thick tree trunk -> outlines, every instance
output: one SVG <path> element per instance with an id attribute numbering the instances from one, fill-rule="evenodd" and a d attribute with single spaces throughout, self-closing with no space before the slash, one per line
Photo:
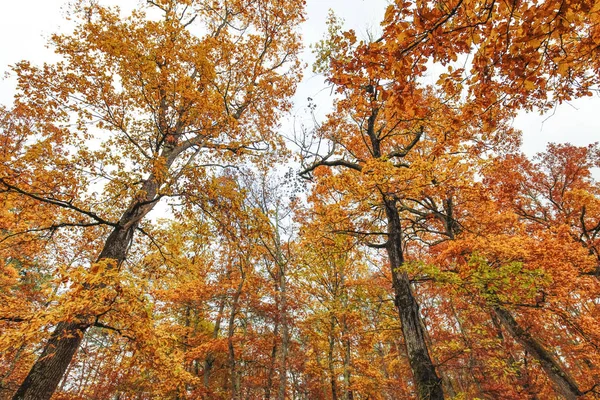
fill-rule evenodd
<path id="1" fill-rule="evenodd" d="M 58 324 L 46 344 L 42 353 L 13 397 L 13 400 L 48 400 L 52 396 L 79 347 L 86 331 L 93 322 L 93 315 L 81 315 L 74 321 L 65 321 Z M 155 200 L 159 185 L 152 174 L 144 183 L 142 189 L 146 195 L 141 199 L 135 199 L 109 235 L 97 260 L 113 259 L 118 265 L 124 261 L 135 232 L 141 220 L 156 204 L 157 199 Z M 95 290 L 93 286 L 86 290 Z"/>
<path id="2" fill-rule="evenodd" d="M 28 400 L 49 399 L 55 391 L 71 361 L 82 341 L 87 325 L 82 325 L 72 322 L 62 322 L 57 325 L 54 332 L 45 347 L 39 359 L 33 366 L 26 378 L 14 395 L 12 400 Z"/>
<path id="3" fill-rule="evenodd" d="M 393 286 L 395 294 L 395 304 L 398 310 L 410 365 L 419 400 L 435 400 L 444 399 L 444 395 L 441 380 L 436 373 L 435 368 L 431 360 L 425 338 L 424 328 L 420 319 L 419 306 L 413 294 L 407 273 L 403 271 L 404 257 L 402 246 L 402 228 L 395 198 L 384 198 L 384 202 L 388 226 L 388 236 L 387 249 L 392 275 Z"/>
<path id="4" fill-rule="evenodd" d="M 498 306 L 493 309 L 502 324 L 515 339 L 519 343 L 537 360 L 552 382 L 556 390 L 567 400 L 575 400 L 583 394 L 570 374 L 562 367 L 551 353 L 537 340 L 527 331 L 521 327 L 509 311 Z"/>

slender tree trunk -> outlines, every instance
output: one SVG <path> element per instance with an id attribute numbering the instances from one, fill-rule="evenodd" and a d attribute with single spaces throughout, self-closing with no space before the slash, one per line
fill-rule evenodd
<path id="1" fill-rule="evenodd" d="M 334 365 L 335 331 L 334 333 L 335 325 L 335 320 L 333 315 L 331 315 L 330 326 L 329 338 L 328 359 L 328 366 L 330 377 L 331 392 L 332 400 L 338 400 L 337 385 L 337 381 Z"/>
<path id="2" fill-rule="evenodd" d="M 348 328 L 345 315 L 342 324 L 343 332 L 342 332 L 344 347 L 344 357 L 343 361 L 344 365 L 343 376 L 344 374 L 345 390 L 346 391 L 345 398 L 347 400 L 353 400 L 354 398 L 353 392 L 351 389 L 351 373 L 350 369 L 351 363 L 351 348 L 350 339 L 348 336 Z"/>
<path id="3" fill-rule="evenodd" d="M 210 374 L 214 363 L 215 357 L 213 353 L 209 352 L 206 356 L 204 363 L 203 380 L 203 384 L 205 388 L 208 388 L 210 379 Z M 220 302 L 217 317 L 213 331 L 212 335 L 213 339 L 217 339 L 218 337 L 225 304 L 225 298 L 224 294 L 220 300 Z"/>
<path id="4" fill-rule="evenodd" d="M 537 360 L 552 382 L 558 392 L 568 400 L 575 400 L 583 394 L 570 374 L 565 370 L 548 350 L 526 330 L 522 328 L 509 311 L 498 306 L 493 309 L 500 321 L 516 340 Z"/>
<path id="5" fill-rule="evenodd" d="M 341 324 L 342 332 L 342 341 L 344 349 L 343 364 L 343 373 L 345 388 L 345 400 L 354 400 L 354 395 L 351 389 L 351 344 L 347 319 L 347 314 L 349 310 L 348 297 L 348 291 L 345 280 L 346 280 L 345 271 L 342 271 L 340 275 L 340 284 L 342 291 L 342 296 L 343 312 Z"/>
<path id="6" fill-rule="evenodd" d="M 428 351 L 424 330 L 419 313 L 419 306 L 413 294 L 407 273 L 403 271 L 404 257 L 402 246 L 402 230 L 400 218 L 395 199 L 385 196 L 384 200 L 388 229 L 387 251 L 392 272 L 392 281 L 395 294 L 395 304 L 398 310 L 408 356 L 417 392 L 418 398 L 422 400 L 440 400 L 444 398 L 442 383 L 436 372 Z"/>
<path id="7" fill-rule="evenodd" d="M 285 396 L 287 383 L 287 359 L 289 343 L 289 329 L 287 321 L 287 297 L 284 262 L 281 259 L 279 263 L 279 279 L 280 301 L 280 318 L 282 330 L 282 339 L 280 355 L 280 369 L 279 373 L 280 377 L 278 395 L 278 400 L 285 400 Z"/>
<path id="8" fill-rule="evenodd" d="M 5 388 L 7 385 L 5 381 L 8 378 L 13 374 L 26 347 L 23 343 L 17 350 L 11 362 L 9 367 L 6 371 L 1 377 L 0 375 L 0 388 Z"/>
<path id="9" fill-rule="evenodd" d="M 322 398 L 329 398 L 329 395 L 328 384 L 326 381 L 326 374 L 318 374 L 319 385 L 322 391 Z M 314 351 L 316 365 L 317 365 L 319 371 L 324 369 L 325 367 L 320 357 L 320 351 Z"/>
<path id="10" fill-rule="evenodd" d="M 521 381 L 522 388 L 529 394 L 531 400 L 538 400 L 537 394 L 533 393 L 529 377 L 527 371 L 527 361 L 528 353 L 529 352 L 525 351 L 524 358 L 524 363 L 519 368 L 516 372 L 516 378 Z M 490 316 L 493 324 L 498 338 L 501 342 L 503 346 L 506 346 L 506 339 L 504 334 L 502 330 L 502 324 L 497 315 L 491 311 Z M 507 349 L 507 360 L 510 364 L 512 366 L 518 365 L 517 360 L 510 350 Z"/>
<path id="11" fill-rule="evenodd" d="M 239 302 L 245 280 L 245 276 L 242 270 L 242 275 L 233 299 L 231 311 L 228 324 L 228 349 L 230 373 L 231 389 L 231 399 L 238 399 L 240 388 L 236 365 L 235 352 L 235 348 L 233 342 L 233 337 L 235 329 L 235 318 L 238 312 Z"/>
<path id="12" fill-rule="evenodd" d="M 468 364 L 467 362 L 468 369 L 466 369 L 460 374 L 460 378 L 457 381 L 460 387 L 460 391 L 468 391 L 468 389 L 471 385 L 471 381 L 473 382 L 477 391 L 478 397 L 484 398 L 485 396 L 482 389 L 480 380 L 477 373 L 475 373 L 476 360 L 473 351 L 469 351 L 468 356 Z M 463 325 L 462 318 L 452 304 L 450 306 L 454 317 L 464 346 L 469 349 L 473 349 L 472 343 Z"/>
<path id="13" fill-rule="evenodd" d="M 275 320 L 275 325 L 273 331 L 273 344 L 271 353 L 271 357 L 268 375 L 267 378 L 267 382 L 265 390 L 265 400 L 270 400 L 271 396 L 271 391 L 273 384 L 273 378 L 275 371 L 277 351 L 277 343 L 278 339 L 277 339 L 279 332 L 279 320 Z"/>
<path id="14" fill-rule="evenodd" d="M 382 343 L 379 340 L 376 344 L 376 349 L 378 356 L 379 354 L 381 368 L 382 368 L 383 375 L 386 381 L 390 379 L 390 375 L 385 358 L 386 354 Z"/>

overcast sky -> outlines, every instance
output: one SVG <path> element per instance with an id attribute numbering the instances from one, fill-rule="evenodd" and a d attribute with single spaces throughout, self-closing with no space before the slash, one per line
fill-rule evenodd
<path id="1" fill-rule="evenodd" d="M 9 70 L 9 65 L 24 59 L 37 63 L 53 59 L 52 51 L 45 47 L 48 35 L 54 32 L 70 28 L 61 8 L 66 4 L 66 0 L 20 0 L 18 1 L 6 1 L 0 14 L 0 72 Z M 524 141 L 523 150 L 530 155 L 543 150 L 548 142 L 570 142 L 577 145 L 583 145 L 600 140 L 600 98 L 595 97 L 578 100 L 559 106 L 552 115 L 522 114 L 515 120 L 514 126 L 524 131 Z M 354 29 L 360 38 L 366 38 L 368 30 L 377 32 L 388 0 L 307 0 L 307 21 L 303 27 L 303 34 L 307 48 L 305 52 L 305 61 L 309 63 L 313 60 L 308 45 L 319 40 L 326 29 L 325 22 L 329 8 L 333 10 L 346 21 L 346 27 Z M 329 109 L 331 101 L 330 93 L 320 76 L 314 76 L 309 67 L 295 97 L 295 114 L 302 119 L 308 96 L 316 100 L 321 115 Z M 14 92 L 14 80 L 4 78 L 0 83 L 0 103 L 9 104 Z M 110 1 L 125 7 L 136 4 L 137 0 Z"/>

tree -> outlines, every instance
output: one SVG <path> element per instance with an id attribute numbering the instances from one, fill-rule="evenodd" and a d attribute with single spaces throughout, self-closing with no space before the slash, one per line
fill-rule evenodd
<path id="1" fill-rule="evenodd" d="M 361 43 L 331 15 L 328 36 L 316 46 L 317 68 L 336 91 L 335 111 L 299 138 L 301 175 L 312 181 L 305 200 L 290 172 L 280 177 L 278 171 L 291 153 L 282 150 L 278 121 L 299 79 L 299 36 L 303 3 L 277 0 L 150 0 L 128 16 L 90 0 L 77 0 L 69 13 L 77 26 L 71 34 L 51 37 L 61 61 L 36 67 L 24 61 L 12 68 L 20 85 L 13 107 L 0 109 L 0 398 L 107 398 L 224 399 L 275 398 L 360 400 L 398 398 L 593 398 L 600 384 L 599 275 L 599 190 L 591 170 L 599 166 L 598 146 L 553 145 L 532 160 L 517 152 L 521 134 L 511 127 L 514 114 L 524 108 L 546 110 L 555 103 L 590 94 L 598 83 L 598 1 L 520 1 L 468 0 L 391 2 L 383 19 L 381 36 Z"/>
<path id="2" fill-rule="evenodd" d="M 375 60 L 361 54 L 363 48 L 353 49 L 354 38 L 349 34 L 329 40 L 339 49 L 331 63 L 329 78 L 343 96 L 337 103 L 336 111 L 316 133 L 329 147 L 326 153 L 319 153 L 309 146 L 303 148 L 305 165 L 304 174 L 314 173 L 319 178 L 316 195 L 331 190 L 347 197 L 331 207 L 346 208 L 350 214 L 346 218 L 352 221 L 345 230 L 364 238 L 384 238 L 383 242 L 366 241 L 368 245 L 386 250 L 394 288 L 396 305 L 402 325 L 404 340 L 418 393 L 420 398 L 443 398 L 442 381 L 435 370 L 428 348 L 424 327 L 405 265 L 409 241 L 414 240 L 428 240 L 416 229 L 407 226 L 406 215 L 411 213 L 413 221 L 427 215 L 445 225 L 443 230 L 430 229 L 438 239 L 452 238 L 456 231 L 452 214 L 452 188 L 459 188 L 473 176 L 469 169 L 476 162 L 486 137 L 463 122 L 464 116 L 449 103 L 435 96 L 433 90 L 421 87 L 414 81 L 402 82 L 387 79 L 385 72 L 373 67 Z M 497 127 L 500 134 L 490 133 L 490 140 L 496 140 L 511 129 L 503 127 L 502 117 L 491 120 L 492 127 Z M 318 167 L 340 167 L 336 172 L 319 172 Z M 406 93 L 401 100 L 391 93 Z M 325 42 L 321 49 L 328 49 Z M 411 221 L 408 225 L 417 226 Z"/>
<path id="3" fill-rule="evenodd" d="M 510 120 L 519 109 L 546 109 L 555 103 L 590 94 L 597 81 L 597 62 L 593 44 L 597 34 L 597 5 L 593 2 L 500 2 L 456 0 L 449 2 L 396 1 L 388 7 L 382 26 L 383 36 L 370 42 L 357 42 L 354 32 L 341 32 L 341 23 L 331 16 L 329 36 L 317 45 L 317 72 L 323 72 L 340 96 L 334 112 L 323 126 L 318 127 L 312 140 L 306 137 L 297 139 L 304 162 L 303 174 L 317 179 L 316 196 L 323 192 L 343 193 L 340 204 L 328 206 L 343 209 L 349 222 L 346 231 L 361 238 L 366 245 L 386 249 L 394 282 L 396 302 L 415 383 L 420 398 L 443 398 L 442 380 L 435 369 L 406 266 L 412 252 L 416 259 L 426 246 L 454 239 L 461 229 L 456 212 L 456 195 L 475 180 L 480 166 L 491 154 L 501 155 L 519 142 L 519 135 L 510 128 Z M 435 84 L 427 84 L 423 79 L 432 61 L 444 70 Z M 385 240 L 375 243 L 363 239 L 378 237 Z"/>
<path id="4" fill-rule="evenodd" d="M 54 35 L 51 41 L 62 61 L 39 68 L 22 61 L 14 67 L 19 91 L 12 113 L 15 121 L 2 127 L 2 136 L 14 143 L 15 149 L 9 165 L 3 164 L 0 186 L 5 193 L 44 205 L 50 210 L 49 221 L 35 230 L 69 227 L 101 227 L 102 244 L 88 250 L 93 256 L 77 263 L 90 266 L 86 271 L 93 277 L 83 287 L 76 313 L 56 317 L 56 326 L 42 352 L 14 397 L 45 399 L 52 395 L 89 327 L 97 324 L 99 315 L 86 311 L 85 299 L 96 301 L 93 293 L 108 290 L 98 271 L 121 271 L 137 230 L 144 232 L 141 222 L 163 197 L 179 196 L 201 189 L 203 176 L 207 175 L 207 164 L 224 163 L 279 145 L 274 132 L 279 110 L 288 109 L 287 99 L 297 82 L 299 41 L 294 27 L 302 20 L 302 2 L 283 3 L 275 1 L 239 2 L 164 1 L 147 1 L 147 6 L 122 19 L 117 11 L 92 2 L 78 1 L 71 12 L 78 25 L 72 35 Z M 67 273 L 64 283 L 71 280 Z"/>

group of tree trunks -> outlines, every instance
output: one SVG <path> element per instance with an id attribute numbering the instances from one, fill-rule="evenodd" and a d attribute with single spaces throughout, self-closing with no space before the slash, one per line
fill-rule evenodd
<path id="1" fill-rule="evenodd" d="M 594 93 L 599 82 L 600 4 L 599 0 L 529 1 L 464 0 L 391 2 L 385 13 L 380 36 L 361 42 L 331 13 L 327 37 L 315 45 L 316 69 L 337 94 L 333 113 L 290 139 L 301 162 L 283 176 L 277 172 L 289 159 L 278 125 L 300 80 L 300 25 L 304 18 L 304 1 L 149 0 L 129 16 L 93 1 L 79 0 L 70 6 L 76 30 L 50 39 L 61 60 L 37 68 L 24 60 L 11 68 L 19 83 L 13 106 L 0 109 L 0 270 L 0 398 L 29 399 L 116 398 L 296 399 L 593 398 L 600 395 L 600 188 L 591 175 L 600 164 L 600 148 L 550 144 L 545 152 L 530 160 L 519 152 L 520 133 L 510 125 L 519 110 L 547 110 L 559 103 Z"/>

